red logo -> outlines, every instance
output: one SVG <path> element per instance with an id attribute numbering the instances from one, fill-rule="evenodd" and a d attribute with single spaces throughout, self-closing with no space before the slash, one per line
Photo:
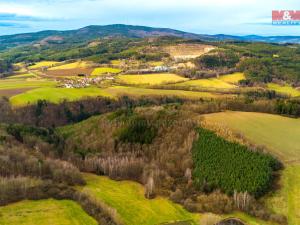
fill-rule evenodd
<path id="1" fill-rule="evenodd" d="M 272 21 L 274 25 L 299 25 L 300 21 L 300 10 L 273 10 L 272 13 Z"/>
<path id="2" fill-rule="evenodd" d="M 273 10 L 272 13 L 272 19 L 273 21 L 284 20 L 300 20 L 300 10 L 296 11 L 292 10 Z"/>

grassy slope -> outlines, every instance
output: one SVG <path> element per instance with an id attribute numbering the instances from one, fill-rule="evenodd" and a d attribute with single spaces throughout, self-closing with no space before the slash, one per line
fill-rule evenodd
<path id="1" fill-rule="evenodd" d="M 159 197 L 153 200 L 147 200 L 144 196 L 144 191 L 142 185 L 134 182 L 126 181 L 119 182 L 111 180 L 107 178 L 89 174 L 85 174 L 85 178 L 87 182 L 87 186 L 82 190 L 87 191 L 97 198 L 116 209 L 118 213 L 127 225 L 139 225 L 141 224 L 146 225 L 159 224 L 164 222 L 168 222 L 180 220 L 188 220 L 195 219 L 198 217 L 190 213 L 183 209 L 181 206 L 174 204 L 168 200 Z"/>
<path id="2" fill-rule="evenodd" d="M 176 84 L 176 86 L 180 86 L 197 87 L 205 88 L 224 89 L 230 89 L 237 88 L 236 84 L 241 80 L 245 79 L 245 77 L 243 73 L 232 73 L 234 74 L 223 75 L 218 78 L 203 79 L 193 80 L 187 81 L 182 83 Z"/>
<path id="3" fill-rule="evenodd" d="M 300 119 L 295 119 L 274 115 L 258 113 L 242 112 L 225 112 L 221 113 L 217 113 L 204 116 L 208 122 L 219 123 L 238 132 L 243 134 L 246 138 L 253 142 L 257 144 L 266 146 L 270 151 L 281 159 L 285 161 L 300 161 L 300 140 L 299 136 L 300 132 Z"/>
<path id="4" fill-rule="evenodd" d="M 284 93 L 282 94 L 290 95 L 292 97 L 296 97 L 300 96 L 300 90 L 298 90 L 288 85 L 284 86 L 281 86 L 277 84 L 271 83 L 268 84 L 268 89 L 273 90 L 279 93 Z"/>
<path id="5" fill-rule="evenodd" d="M 177 221 L 189 221 L 197 225 L 201 217 L 207 214 L 193 214 L 188 212 L 179 205 L 173 203 L 165 198 L 159 197 L 151 200 L 145 199 L 143 186 L 135 182 L 129 181 L 114 181 L 106 177 L 103 177 L 90 174 L 83 174 L 88 184 L 81 190 L 88 193 L 97 199 L 116 209 L 118 214 L 126 225 L 154 225 Z M 221 218 L 233 217 L 237 217 L 247 222 L 248 225 L 271 225 L 270 223 L 256 219 L 243 213 L 234 213 L 229 215 L 222 215 Z"/>
<path id="6" fill-rule="evenodd" d="M 59 201 L 50 199 L 48 200 L 28 201 L 24 201 L 9 205 L 10 206 L 0 207 L 0 224 L 3 225 L 97 225 L 97 222 L 93 218 L 86 214 L 80 206 L 76 203 L 71 201 L 65 200 Z"/>
<path id="7" fill-rule="evenodd" d="M 111 97 L 109 94 L 98 88 L 87 88 L 77 89 L 57 88 L 53 88 L 49 87 L 51 88 L 42 88 L 31 90 L 21 94 L 14 96 L 10 98 L 10 101 L 13 105 L 18 106 L 35 103 L 36 101 L 40 99 L 44 99 L 54 103 L 58 103 L 66 98 L 68 101 L 72 101 L 77 100 L 81 98 L 88 97 L 93 97 L 100 96 Z"/>
<path id="8" fill-rule="evenodd" d="M 54 81 L 53 81 L 42 79 L 26 79 L 26 76 L 22 78 L 24 79 L 16 78 L 18 79 L 0 79 L 0 90 L 8 90 L 24 88 L 39 87 L 46 87 L 53 86 L 57 83 Z"/>
<path id="9" fill-rule="evenodd" d="M 168 83 L 174 83 L 184 81 L 189 79 L 185 78 L 184 78 L 175 74 L 145 74 L 143 75 L 121 75 L 116 78 L 120 81 L 120 82 L 128 84 L 143 85 L 156 85 Z"/>
<path id="10" fill-rule="evenodd" d="M 300 225 L 300 187 L 300 165 L 291 165 L 286 167 L 282 174 L 281 179 L 281 183 L 282 189 L 267 197 L 266 200 L 267 205 L 274 211 L 278 213 L 282 213 L 288 217 L 289 224 L 294 225 Z"/>

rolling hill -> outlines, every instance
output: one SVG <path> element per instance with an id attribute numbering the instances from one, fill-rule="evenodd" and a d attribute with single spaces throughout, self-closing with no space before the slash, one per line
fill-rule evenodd
<path id="1" fill-rule="evenodd" d="M 242 36 L 234 36 L 222 34 L 213 35 L 199 34 L 191 33 L 168 28 L 158 28 L 142 26 L 138 26 L 119 24 L 114 24 L 112 25 L 106 25 L 102 26 L 98 25 L 93 25 L 74 30 L 61 31 L 49 30 L 32 33 L 10 35 L 0 36 L 1 50 L 16 46 L 37 43 L 43 44 L 52 43 L 77 43 L 92 40 L 97 38 L 110 37 L 144 38 L 147 37 L 158 37 L 169 36 L 181 38 L 202 40 L 207 41 L 225 41 L 223 40 L 234 41 L 259 42 L 278 43 L 300 43 L 300 37 L 296 36 L 274 36 L 266 37 L 254 35 Z"/>

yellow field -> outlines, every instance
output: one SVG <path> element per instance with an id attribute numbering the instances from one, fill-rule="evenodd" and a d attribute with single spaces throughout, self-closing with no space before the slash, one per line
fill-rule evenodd
<path id="1" fill-rule="evenodd" d="M 89 64 L 88 62 L 82 61 L 76 61 L 78 62 L 69 63 L 58 66 L 52 67 L 48 70 L 59 70 L 70 69 L 83 68 L 87 68 Z"/>
<path id="2" fill-rule="evenodd" d="M 230 89 L 237 88 L 237 86 L 223 81 L 216 78 L 212 78 L 208 79 L 204 79 L 192 80 L 176 84 L 176 86 L 187 87 L 195 87 L 206 88 L 223 89 Z"/>
<path id="3" fill-rule="evenodd" d="M 119 66 L 122 62 L 122 60 L 111 60 L 110 62 L 112 65 Z"/>
<path id="4" fill-rule="evenodd" d="M 288 95 L 292 97 L 296 97 L 300 96 L 300 90 L 298 90 L 288 85 L 282 86 L 277 84 L 271 83 L 268 84 L 268 89 L 276 91 L 276 92 Z"/>
<path id="5" fill-rule="evenodd" d="M 101 67 L 99 68 L 95 68 L 91 75 L 94 76 L 98 76 L 109 73 L 113 74 L 120 73 L 121 71 L 120 69 L 105 67 Z"/>
<path id="6" fill-rule="evenodd" d="M 237 73 L 239 72 L 231 74 L 225 75 L 223 75 L 219 77 L 219 80 L 229 83 L 234 84 L 238 84 L 239 81 L 246 79 L 245 75 L 243 74 L 245 73 Z"/>
<path id="7" fill-rule="evenodd" d="M 142 75 L 121 75 L 117 77 L 117 80 L 122 83 L 128 84 L 139 85 L 157 85 L 171 83 L 175 83 L 188 80 L 187 78 L 184 78 L 175 74 L 146 74 Z"/>
<path id="8" fill-rule="evenodd" d="M 44 67 L 49 67 L 53 66 L 58 63 L 60 62 L 54 61 L 43 61 L 35 63 L 35 65 L 30 66 L 29 69 L 38 69 Z"/>

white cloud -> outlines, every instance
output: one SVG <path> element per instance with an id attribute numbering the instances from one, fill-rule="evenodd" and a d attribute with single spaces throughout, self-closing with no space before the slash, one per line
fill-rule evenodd
<path id="1" fill-rule="evenodd" d="M 102 24 L 125 23 L 163 27 L 168 27 L 201 33 L 221 33 L 244 34 L 256 33 L 277 34 L 300 34 L 300 29 L 295 29 L 295 27 L 290 27 L 282 29 L 278 27 L 266 26 L 261 24 L 271 22 L 271 13 L 272 9 L 296 9 L 300 10 L 300 0 L 294 0 L 277 1 L 273 0 L 170 0 L 25 0 L 15 0 L 5 1 L 0 3 L 0 13 L 10 13 L 20 15 L 30 16 L 47 19 L 56 19 L 61 20 L 60 23 L 49 23 L 31 24 L 32 29 L 46 29 L 50 28 L 57 29 L 64 29 L 78 27 L 91 24 Z"/>

